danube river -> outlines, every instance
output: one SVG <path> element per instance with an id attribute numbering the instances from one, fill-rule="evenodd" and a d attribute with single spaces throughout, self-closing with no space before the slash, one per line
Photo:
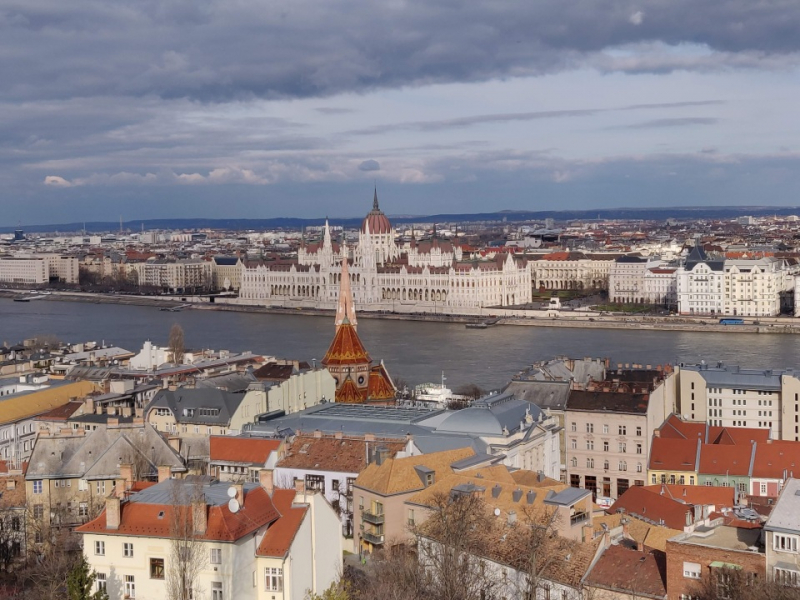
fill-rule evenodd
<path id="1" fill-rule="evenodd" d="M 383 359 L 392 375 L 412 384 L 440 381 L 443 371 L 451 388 L 467 383 L 475 383 L 486 389 L 499 389 L 515 373 L 531 363 L 558 355 L 608 357 L 614 362 L 635 362 L 654 365 L 669 362 L 723 361 L 758 368 L 800 368 L 800 337 L 793 335 L 779 335 L 640 330 L 582 329 L 547 327 L 499 326 L 483 330 L 467 329 L 461 324 L 371 319 L 360 319 L 359 334 L 373 359 Z M 333 319 L 328 317 L 194 310 L 171 313 L 148 307 L 42 300 L 18 304 L 9 299 L 0 299 L 0 341 L 12 344 L 39 334 L 53 334 L 64 341 L 75 342 L 95 340 L 137 351 L 146 339 L 165 346 L 171 325 L 177 322 L 184 328 L 187 348 L 244 350 L 280 357 L 310 360 L 322 358 L 333 335 Z"/>

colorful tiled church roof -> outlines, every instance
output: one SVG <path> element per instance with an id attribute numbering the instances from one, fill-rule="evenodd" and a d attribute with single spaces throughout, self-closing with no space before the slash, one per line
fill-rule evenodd
<path id="1" fill-rule="evenodd" d="M 338 403 L 364 403 L 367 398 L 367 389 L 359 389 L 350 377 L 348 376 L 339 388 L 335 391 L 335 401 Z"/>
<path id="2" fill-rule="evenodd" d="M 363 364 L 369 364 L 371 360 L 362 343 L 355 329 L 346 318 L 338 327 L 334 338 L 322 361 L 322 365 Z"/>
<path id="3" fill-rule="evenodd" d="M 370 400 L 389 400 L 395 398 L 396 390 L 383 364 L 382 363 L 371 368 L 370 373 L 368 387 L 368 396 Z"/>

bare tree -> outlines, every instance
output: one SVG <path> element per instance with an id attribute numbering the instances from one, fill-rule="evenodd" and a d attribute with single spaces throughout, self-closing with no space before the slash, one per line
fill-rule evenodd
<path id="1" fill-rule="evenodd" d="M 799 600 L 800 592 L 794 585 L 783 585 L 779 582 L 758 577 L 753 573 L 741 569 L 724 567 L 712 570 L 706 574 L 692 591 L 691 596 L 700 600 Z"/>
<path id="2" fill-rule="evenodd" d="M 427 583 L 430 587 L 430 596 L 443 600 L 491 600 L 495 595 L 496 582 L 484 557 L 488 556 L 490 536 L 485 535 L 493 528 L 483 500 L 479 495 L 466 493 L 452 494 L 435 494 L 430 503 L 430 517 L 417 529 L 420 566 L 427 571 Z"/>
<path id="3" fill-rule="evenodd" d="M 481 388 L 476 384 L 472 383 L 468 383 L 470 384 L 465 384 L 459 387 L 455 390 L 455 393 L 460 396 L 464 396 L 470 400 L 476 400 L 480 398 L 486 394 L 486 391 Z"/>
<path id="4" fill-rule="evenodd" d="M 200 530 L 200 520 L 205 521 L 205 513 L 199 513 L 206 510 L 205 500 L 198 485 L 189 498 L 186 488 L 173 483 L 170 527 L 171 531 L 171 542 L 169 566 L 165 575 L 168 600 L 191 600 L 199 596 L 198 576 L 206 566 L 205 550 L 200 538 L 204 532 Z"/>
<path id="5" fill-rule="evenodd" d="M 184 339 L 184 332 L 180 324 L 174 323 L 170 329 L 168 345 L 171 355 L 173 364 L 178 365 L 183 363 L 185 350 Z"/>
<path id="6" fill-rule="evenodd" d="M 516 580 L 512 582 L 520 599 L 525 600 L 536 600 L 538 590 L 544 587 L 544 581 L 548 572 L 556 561 L 561 561 L 568 552 L 571 542 L 557 534 L 558 517 L 554 510 L 546 508 L 535 509 L 526 507 L 523 511 L 524 517 L 515 524 L 506 535 L 506 546 L 511 549 L 508 562 L 513 567 L 517 574 Z"/>

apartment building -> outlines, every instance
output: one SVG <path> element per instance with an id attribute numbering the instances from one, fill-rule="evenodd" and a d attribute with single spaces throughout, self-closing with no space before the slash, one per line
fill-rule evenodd
<path id="1" fill-rule="evenodd" d="M 48 264 L 43 258 L 0 257 L 0 282 L 13 284 L 36 285 L 44 284 L 49 281 Z"/>
<path id="2" fill-rule="evenodd" d="M 787 586 L 800 587 L 800 479 L 793 479 L 787 481 L 764 527 L 767 576 L 774 581 Z"/>
<path id="3" fill-rule="evenodd" d="M 90 567 L 97 575 L 96 587 L 107 591 L 111 598 L 167 598 L 167 582 L 176 566 L 172 539 L 189 537 L 191 550 L 190 560 L 197 563 L 197 575 L 188 582 L 191 596 L 223 600 L 303 600 L 307 593 L 320 593 L 334 581 L 342 569 L 342 555 L 336 515 L 321 496 L 291 489 L 274 489 L 268 479 L 263 487 L 256 484 L 231 485 L 206 478 L 180 480 L 170 479 L 132 495 L 129 499 L 107 498 L 105 510 L 95 519 L 76 529 L 83 537 L 84 552 Z"/>
<path id="4" fill-rule="evenodd" d="M 574 487 L 588 489 L 597 497 L 616 499 L 632 486 L 645 484 L 649 457 L 649 442 L 652 434 L 671 412 L 675 381 L 670 369 L 626 368 L 607 371 L 605 381 L 587 383 L 584 389 L 574 389 L 570 392 L 566 408 L 567 472 L 569 484 Z"/>
<path id="5" fill-rule="evenodd" d="M 561 251 L 549 253 L 528 261 L 532 282 L 534 289 L 559 290 L 604 290 L 608 288 L 609 274 L 618 254 L 604 254 L 577 252 L 565 252 Z"/>
<path id="6" fill-rule="evenodd" d="M 285 439 L 275 439 L 239 436 L 211 436 L 210 441 L 209 475 L 213 476 L 222 481 L 236 483 L 251 482 L 255 483 L 260 481 L 262 471 L 273 471 L 285 442 Z"/>
<path id="7" fill-rule="evenodd" d="M 238 291 L 241 284 L 241 276 L 243 264 L 240 258 L 236 256 L 223 256 L 217 255 L 211 260 L 213 289 L 219 291 Z"/>
<path id="8" fill-rule="evenodd" d="M 138 285 L 158 288 L 167 293 L 194 293 L 208 290 L 212 284 L 212 262 L 199 259 L 170 260 L 165 259 L 151 259 L 144 262 L 128 263 L 129 272 L 136 274 Z"/>
<path id="9" fill-rule="evenodd" d="M 637 303 L 643 302 L 645 275 L 650 265 L 649 259 L 645 257 L 632 255 L 618 257 L 611 266 L 609 274 L 609 283 L 608 292 L 610 302 Z"/>
<path id="10" fill-rule="evenodd" d="M 680 365 L 676 368 L 678 383 L 677 410 L 686 420 L 707 421 L 713 426 L 755 428 L 768 430 L 772 439 L 800 441 L 800 377 L 793 369 L 743 369 L 737 365 L 713 364 L 702 363 L 698 365 Z"/>

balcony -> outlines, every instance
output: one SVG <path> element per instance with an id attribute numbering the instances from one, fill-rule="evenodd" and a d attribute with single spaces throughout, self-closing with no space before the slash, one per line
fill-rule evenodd
<path id="1" fill-rule="evenodd" d="M 377 535 L 367 532 L 363 532 L 363 540 L 373 545 L 384 545 L 384 535 Z"/>
<path id="2" fill-rule="evenodd" d="M 375 525 L 383 525 L 385 520 L 384 514 L 378 514 L 364 510 L 362 513 L 362 517 L 365 522 Z"/>
<path id="3" fill-rule="evenodd" d="M 570 516 L 570 525 L 573 526 L 577 525 L 589 519 L 589 512 L 579 512 Z"/>

